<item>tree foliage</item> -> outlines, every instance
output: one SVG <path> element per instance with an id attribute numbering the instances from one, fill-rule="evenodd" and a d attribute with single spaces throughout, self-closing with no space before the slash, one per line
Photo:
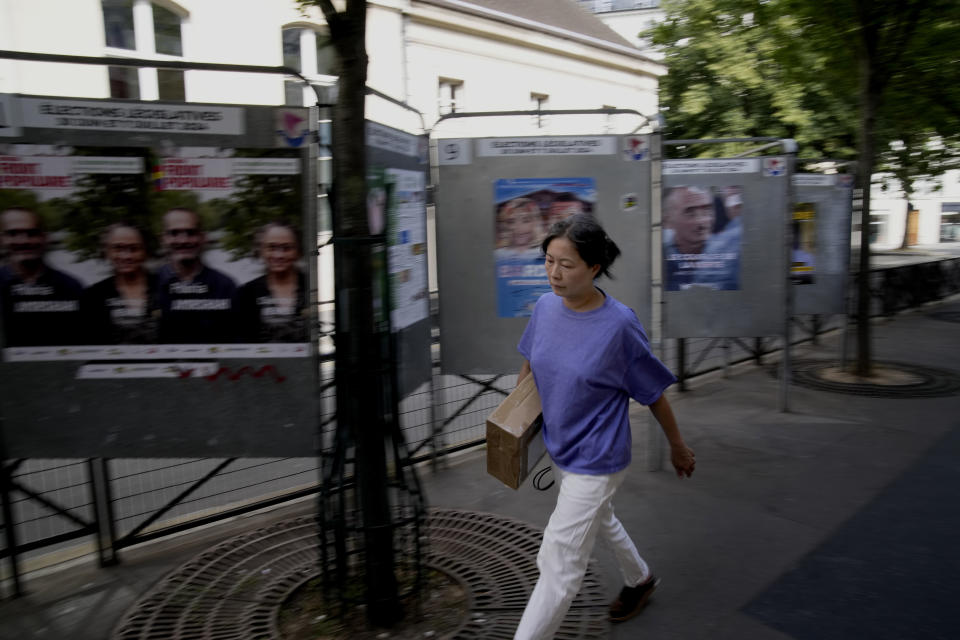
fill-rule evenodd
<path id="1" fill-rule="evenodd" d="M 300 176 L 276 175 L 248 175 L 237 180 L 238 189 L 225 205 L 221 218 L 224 234 L 221 241 L 223 248 L 232 254 L 233 260 L 254 255 L 257 231 L 266 224 L 272 222 L 287 224 L 296 229 L 302 226 L 301 210 L 303 206 L 302 193 L 299 187 Z"/>
<path id="2" fill-rule="evenodd" d="M 660 84 L 661 105 L 666 117 L 668 138 L 681 139 L 737 137 L 787 137 L 797 139 L 804 156 L 856 160 L 861 108 L 866 106 L 859 82 L 865 63 L 870 65 L 878 101 L 874 133 L 875 158 L 885 170 L 900 166 L 902 178 L 929 176 L 951 167 L 949 160 L 960 130 L 960 74 L 955 43 L 960 31 L 960 4 L 949 0 L 840 0 L 827 4 L 810 0 L 663 0 L 667 18 L 647 34 L 663 51 L 669 71 Z M 912 151 L 924 147 L 932 138 L 944 142 L 935 163 L 921 156 L 898 153 L 889 145 L 904 140 Z M 732 148 L 713 145 L 681 150 L 684 155 L 726 155 Z"/>
<path id="3" fill-rule="evenodd" d="M 151 222 L 146 201 L 146 178 L 142 175 L 89 174 L 76 179 L 76 190 L 67 202 L 62 220 L 62 228 L 67 231 L 66 248 L 76 253 L 80 260 L 98 257 L 101 251 L 101 235 L 104 229 L 113 223 L 122 222 L 132 224 L 144 230 L 150 230 Z M 147 248 L 154 249 L 154 245 Z"/>
<path id="4" fill-rule="evenodd" d="M 760 136 L 791 137 L 799 141 L 803 155 L 857 160 L 857 183 L 862 195 L 861 220 L 869 221 L 872 176 L 876 167 L 890 171 L 909 195 L 917 180 L 936 177 L 955 165 L 960 143 L 960 82 L 960 67 L 955 43 L 960 32 L 960 4 L 953 0 L 839 0 L 829 3 L 806 0 L 665 0 L 666 20 L 646 35 L 664 50 L 669 71 L 661 86 L 661 98 L 668 124 L 668 137 L 685 139 Z M 857 374 L 871 373 L 868 278 L 860 278 L 857 317 Z M 861 233 L 860 274 L 869 271 L 870 233 Z M 726 155 L 727 148 L 699 146 L 680 150 L 687 155 Z"/>
<path id="5" fill-rule="evenodd" d="M 55 198 L 41 202 L 34 191 L 22 189 L 0 189 L 0 212 L 14 208 L 24 208 L 34 211 L 39 217 L 45 230 L 56 230 L 60 228 L 64 215 L 64 211 L 70 203 L 64 198 Z"/>
<path id="6" fill-rule="evenodd" d="M 669 74 L 660 81 L 661 106 L 666 116 L 668 138 L 681 139 L 779 137 L 796 139 L 802 147 L 824 157 L 851 158 L 855 152 L 855 115 L 849 103 L 837 97 L 843 84 L 855 94 L 856 78 L 848 62 L 842 65 L 843 72 L 833 65 L 829 52 L 803 45 L 807 38 L 801 18 L 783 13 L 782 1 L 760 2 L 753 0 L 665 0 L 666 19 L 650 33 L 653 43 L 663 49 Z M 683 155 L 716 156 L 729 155 L 734 149 L 725 144 L 683 149 Z"/>

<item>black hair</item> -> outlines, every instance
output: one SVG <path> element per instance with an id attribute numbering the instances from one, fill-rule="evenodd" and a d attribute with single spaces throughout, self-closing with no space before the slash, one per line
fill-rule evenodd
<path id="1" fill-rule="evenodd" d="M 598 276 L 613 277 L 609 269 L 621 252 L 618 246 L 606 233 L 600 224 L 591 214 L 579 213 L 551 225 L 541 245 L 541 251 L 545 254 L 551 241 L 559 237 L 565 237 L 573 244 L 581 258 L 589 266 L 600 265 Z"/>

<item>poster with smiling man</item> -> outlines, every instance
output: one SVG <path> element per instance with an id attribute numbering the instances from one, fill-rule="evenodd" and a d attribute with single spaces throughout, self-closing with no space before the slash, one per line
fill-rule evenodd
<path id="1" fill-rule="evenodd" d="M 663 251 L 665 290 L 672 291 L 695 289 L 720 290 L 740 290 L 740 260 L 743 229 L 743 190 L 741 186 L 707 187 L 692 185 L 681 185 L 665 190 L 663 202 L 664 225 Z"/>

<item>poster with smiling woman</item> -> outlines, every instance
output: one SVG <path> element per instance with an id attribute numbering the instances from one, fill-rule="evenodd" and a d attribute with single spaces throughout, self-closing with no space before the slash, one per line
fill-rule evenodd
<path id="1" fill-rule="evenodd" d="M 592 213 L 596 197 L 594 178 L 516 178 L 495 180 L 494 185 L 494 199 L 495 257 L 498 317 L 528 317 L 539 297 L 550 290 L 540 246 L 550 224 L 580 212 Z"/>

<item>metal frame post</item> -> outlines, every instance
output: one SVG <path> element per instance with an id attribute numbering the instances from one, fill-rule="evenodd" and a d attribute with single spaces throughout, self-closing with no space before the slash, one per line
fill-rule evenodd
<path id="1" fill-rule="evenodd" d="M 2 497 L 2 509 L 5 537 L 11 573 L 11 577 L 13 584 L 13 597 L 23 597 L 24 593 L 19 571 L 18 556 L 18 546 L 15 529 L 16 524 L 13 515 L 12 502 L 10 498 L 12 483 L 10 479 L 15 465 L 8 465 L 6 458 L 0 458 L 0 497 Z"/>
<path id="2" fill-rule="evenodd" d="M 797 143 L 793 140 L 782 140 L 783 150 L 787 158 L 787 193 L 785 211 L 783 212 L 785 229 L 783 249 L 785 288 L 783 338 L 783 355 L 781 365 L 779 404 L 780 412 L 789 412 L 789 389 L 792 364 L 791 351 L 791 328 L 794 304 L 794 292 L 791 280 L 791 267 L 793 224 L 793 210 L 795 205 L 796 189 L 793 183 L 793 178 L 797 161 Z"/>
<path id="3" fill-rule="evenodd" d="M 94 520 L 98 550 L 99 563 L 101 567 L 113 566 L 120 563 L 117 542 L 108 463 L 108 458 L 89 458 L 87 462 L 90 481 L 90 488 L 93 504 Z"/>
<path id="4" fill-rule="evenodd" d="M 662 359 L 664 350 L 663 328 L 665 307 L 663 289 L 662 199 L 662 133 L 659 127 L 654 126 L 650 138 L 651 159 L 650 164 L 650 231 L 649 236 L 651 243 L 648 270 L 652 277 L 656 272 L 655 267 L 659 268 L 660 278 L 652 278 L 650 290 L 650 317 L 643 319 L 650 322 L 649 330 L 654 339 L 655 354 Z M 643 428 L 645 433 L 646 453 L 646 467 L 648 471 L 659 471 L 664 469 L 666 441 L 658 425 L 650 412 L 645 412 Z M 654 309 L 660 309 L 660 326 L 654 324 Z"/>
<path id="5" fill-rule="evenodd" d="M 677 338 L 677 352 L 679 375 L 679 389 L 682 393 L 687 391 L 686 380 L 686 338 Z"/>

